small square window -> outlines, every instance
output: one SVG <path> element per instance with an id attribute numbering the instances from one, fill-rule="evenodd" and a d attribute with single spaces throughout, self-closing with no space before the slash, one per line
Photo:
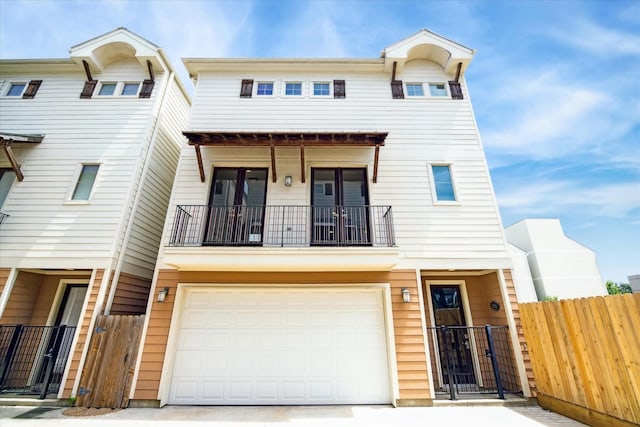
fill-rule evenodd
<path id="1" fill-rule="evenodd" d="M 122 96 L 134 96 L 138 94 L 139 83 L 124 83 L 121 93 Z"/>
<path id="2" fill-rule="evenodd" d="M 265 82 L 261 83 L 258 83 L 257 88 L 257 95 L 265 96 L 266 95 L 273 95 L 273 82 Z"/>
<path id="3" fill-rule="evenodd" d="M 406 84 L 407 90 L 407 96 L 424 96 L 423 87 L 421 83 L 408 83 Z"/>
<path id="4" fill-rule="evenodd" d="M 451 174 L 450 165 L 431 165 L 435 191 L 437 201 L 456 201 L 456 197 Z"/>
<path id="5" fill-rule="evenodd" d="M 99 165 L 91 164 L 86 164 L 82 166 L 82 169 L 72 196 L 71 199 L 74 200 L 89 200 L 90 195 L 96 179 L 97 174 L 99 169 Z"/>
<path id="6" fill-rule="evenodd" d="M 445 84 L 441 83 L 435 84 L 431 83 L 433 84 L 429 84 L 429 89 L 431 97 L 432 96 L 447 96 L 446 87 L 445 89 Z"/>
<path id="7" fill-rule="evenodd" d="M 330 94 L 330 84 L 328 83 L 324 83 L 316 82 L 318 83 L 314 83 L 314 88 L 313 95 L 316 96 L 329 96 Z"/>
<path id="8" fill-rule="evenodd" d="M 300 96 L 302 93 L 302 84 L 300 83 L 286 83 L 285 90 L 285 95 L 290 96 Z"/>
<path id="9" fill-rule="evenodd" d="M 13 96 L 17 97 L 21 96 L 27 84 L 23 83 L 12 83 L 6 95 L 7 96 Z"/>
<path id="10" fill-rule="evenodd" d="M 98 95 L 103 96 L 107 96 L 114 95 L 116 87 L 116 83 L 102 83 L 101 87 L 99 91 Z"/>

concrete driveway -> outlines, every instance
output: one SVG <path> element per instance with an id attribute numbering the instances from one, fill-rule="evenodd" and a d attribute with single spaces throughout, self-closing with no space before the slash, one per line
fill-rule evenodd
<path id="1" fill-rule="evenodd" d="M 463 426 L 467 425 L 480 426 L 530 427 L 551 426 L 580 427 L 584 425 L 568 418 L 542 409 L 536 406 L 520 407 L 489 406 L 477 407 L 462 406 L 395 408 L 388 406 L 347 406 L 243 407 L 208 407 L 169 406 L 159 409 L 130 408 L 107 414 L 87 417 L 70 417 L 63 415 L 64 408 L 4 407 L 0 407 L 0 427 L 20 426 L 53 427 L 61 426 L 96 427 L 134 427 L 143 426 L 166 427 L 198 427 L 202 426 L 223 427 L 318 427 L 349 426 L 368 427 L 383 426 L 388 427 Z"/>

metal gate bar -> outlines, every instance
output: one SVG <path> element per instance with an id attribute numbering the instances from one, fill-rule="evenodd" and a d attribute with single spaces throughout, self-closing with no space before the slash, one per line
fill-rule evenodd
<path id="1" fill-rule="evenodd" d="M 41 400 L 48 394 L 58 392 L 70 350 L 76 327 L 60 326 L 45 326 L 1 325 L 0 330 L 0 393 L 37 394 Z"/>
<path id="2" fill-rule="evenodd" d="M 500 399 L 504 399 L 505 392 L 517 393 L 521 391 L 518 379 L 507 327 L 486 325 L 482 327 L 449 326 L 431 327 L 427 328 L 432 338 L 429 343 L 432 356 L 432 368 L 436 393 L 449 393 L 450 399 L 455 400 L 457 394 L 477 393 L 484 394 L 491 394 L 496 393 Z"/>

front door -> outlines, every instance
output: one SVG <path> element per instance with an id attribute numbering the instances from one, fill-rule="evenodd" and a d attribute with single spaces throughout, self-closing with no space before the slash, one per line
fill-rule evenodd
<path id="1" fill-rule="evenodd" d="M 440 359 L 444 383 L 448 385 L 450 377 L 457 384 L 475 384 L 475 378 L 473 366 L 473 360 L 471 350 L 473 346 L 471 331 L 467 328 L 459 285 L 430 285 L 430 289 L 435 325 L 438 329 L 438 340 Z"/>
<path id="2" fill-rule="evenodd" d="M 204 243 L 210 245 L 258 245 L 262 244 L 268 170 L 261 168 L 216 168 L 214 172 L 211 191 Z"/>
<path id="3" fill-rule="evenodd" d="M 312 245 L 370 245 L 371 241 L 369 230 L 368 193 L 366 173 L 366 168 L 313 168 L 312 173 Z"/>

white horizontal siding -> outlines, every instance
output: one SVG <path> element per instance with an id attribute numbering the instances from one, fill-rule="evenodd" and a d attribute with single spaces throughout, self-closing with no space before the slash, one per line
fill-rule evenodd
<path id="1" fill-rule="evenodd" d="M 507 257 L 497 206 L 492 192 L 483 152 L 463 80 L 464 100 L 431 97 L 396 99 L 391 98 L 390 74 L 304 74 L 295 72 L 278 74 L 261 73 L 257 66 L 254 74 L 227 75 L 211 72 L 199 76 L 189 129 L 207 131 L 380 131 L 389 132 L 385 145 L 381 148 L 377 184 L 372 183 L 374 149 L 370 148 L 305 148 L 306 184 L 300 182 L 299 149 L 276 148 L 278 182 L 274 184 L 268 177 L 267 204 L 310 204 L 311 167 L 368 167 L 370 204 L 393 206 L 396 236 L 402 257 L 492 259 Z M 170 231 L 176 204 L 207 204 L 213 166 L 271 167 L 268 148 L 201 148 L 207 183 L 200 183 L 194 148 L 184 145 L 165 232 Z M 452 163 L 459 204 L 451 205 L 434 205 L 428 169 L 429 162 Z M 445 83 L 453 78 L 432 62 L 410 61 L 396 77 L 406 82 L 423 82 L 425 95 L 429 93 L 428 83 Z M 343 78 L 346 82 L 346 99 L 321 98 L 309 96 L 314 81 L 331 81 Z M 276 82 L 274 97 L 239 98 L 241 79 Z M 286 97 L 280 94 L 285 81 L 303 81 L 306 95 L 301 97 Z M 283 179 L 287 175 L 293 176 L 293 187 L 284 187 Z"/>
<path id="2" fill-rule="evenodd" d="M 141 277 L 151 278 L 157 259 L 158 252 L 181 147 L 185 139 L 182 133 L 187 123 L 189 112 L 189 102 L 173 79 L 163 83 L 162 87 L 156 90 L 166 90 L 161 109 L 158 113 L 158 119 L 152 131 L 155 139 L 142 180 L 138 204 L 132 220 L 131 231 L 127 240 L 123 255 L 122 272 L 132 274 Z"/>
<path id="3" fill-rule="evenodd" d="M 87 78 L 79 65 L 73 72 L 30 72 L 0 75 L 0 81 L 9 81 L 39 79 L 43 81 L 34 99 L 13 99 L 0 96 L 0 132 L 45 134 L 41 144 L 14 144 L 13 148 L 24 175 L 24 181 L 15 183 L 1 211 L 12 215 L 0 227 L 0 267 L 19 266 L 25 268 L 77 268 L 102 266 L 112 258 L 121 238 L 122 222 L 127 220 L 132 202 L 130 190 L 139 173 L 139 157 L 144 154 L 145 138 L 152 108 L 158 91 L 154 88 L 153 96 L 148 99 L 121 96 L 107 97 L 98 96 L 99 85 L 92 99 L 80 99 L 79 95 Z M 77 171 L 81 163 L 100 163 L 101 167 L 90 202 L 80 204 L 68 202 L 68 196 L 75 183 Z M 102 81 L 141 81 L 148 77 L 146 68 L 134 59 L 107 64 L 103 73 L 94 73 L 93 78 Z M 7 166 L 5 156 L 0 156 L 0 165 Z M 163 80 L 163 73 L 156 73 L 156 79 Z"/>

